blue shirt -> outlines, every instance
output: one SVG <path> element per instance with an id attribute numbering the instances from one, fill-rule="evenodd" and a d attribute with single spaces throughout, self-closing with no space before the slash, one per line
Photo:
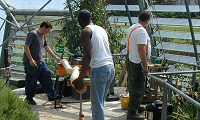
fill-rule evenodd
<path id="1" fill-rule="evenodd" d="M 44 60 L 42 56 L 42 51 L 45 45 L 46 47 L 47 45 L 47 41 L 46 43 L 45 37 L 44 35 L 39 33 L 37 30 L 34 30 L 30 32 L 27 36 L 26 40 L 25 45 L 28 45 L 33 59 L 37 62 L 41 61 L 45 61 Z M 24 53 L 23 62 L 26 63 L 30 63 L 30 62 L 25 52 Z"/>

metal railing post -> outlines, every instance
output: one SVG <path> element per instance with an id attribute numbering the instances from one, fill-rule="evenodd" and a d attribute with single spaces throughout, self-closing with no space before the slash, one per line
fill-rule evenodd
<path id="1" fill-rule="evenodd" d="M 192 76 L 192 85 L 194 85 L 197 81 L 197 77 L 196 73 L 193 73 Z M 193 70 L 196 70 L 196 67 L 193 67 Z"/>
<path id="2" fill-rule="evenodd" d="M 168 100 L 167 98 L 168 103 L 170 103 L 171 105 L 172 101 L 172 90 L 170 88 L 168 91 Z M 169 83 L 172 84 L 173 78 L 171 74 L 169 77 Z"/>
<path id="3" fill-rule="evenodd" d="M 167 90 L 165 85 L 164 83 L 163 89 L 164 87 L 163 94 L 163 100 L 162 107 L 161 120 L 167 120 Z"/>

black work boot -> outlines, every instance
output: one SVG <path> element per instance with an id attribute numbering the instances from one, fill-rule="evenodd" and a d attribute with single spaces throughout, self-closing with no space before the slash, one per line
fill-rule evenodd
<path id="1" fill-rule="evenodd" d="M 30 105 L 37 105 L 37 103 L 32 99 L 34 98 L 28 98 L 26 97 L 25 99 L 28 103 Z"/>

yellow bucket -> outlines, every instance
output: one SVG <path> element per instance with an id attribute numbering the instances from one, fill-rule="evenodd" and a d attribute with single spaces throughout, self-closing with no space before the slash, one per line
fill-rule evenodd
<path id="1" fill-rule="evenodd" d="M 127 110 L 128 109 L 129 101 L 129 97 L 121 97 L 120 99 L 121 103 L 121 107 L 123 110 Z"/>

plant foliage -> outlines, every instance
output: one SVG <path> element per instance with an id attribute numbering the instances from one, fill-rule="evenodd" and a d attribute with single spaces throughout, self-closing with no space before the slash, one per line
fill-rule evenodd
<path id="1" fill-rule="evenodd" d="M 176 100 L 174 104 L 173 105 L 174 107 L 172 115 L 170 115 L 171 119 L 174 120 L 197 120 L 197 109 L 194 105 L 187 101 L 182 98 L 178 97 L 176 97 Z"/>
<path id="2" fill-rule="evenodd" d="M 37 116 L 34 114 L 32 108 L 27 104 L 29 103 L 25 102 L 21 99 L 15 94 L 12 91 L 10 87 L 6 86 L 2 87 L 4 83 L 1 81 L 3 81 L 1 78 L 0 83 L 0 104 L 0 120 L 37 120 Z"/>
<path id="3" fill-rule="evenodd" d="M 57 44 L 64 44 L 67 48 L 69 52 L 78 54 L 82 54 L 82 48 L 80 35 L 81 33 L 81 29 L 77 21 L 77 11 L 82 9 L 86 9 L 90 11 L 92 13 L 93 19 L 94 24 L 99 25 L 105 28 L 108 34 L 112 53 L 119 53 L 120 49 L 121 41 L 124 36 L 125 36 L 124 32 L 122 32 L 121 27 L 117 25 L 111 25 L 108 20 L 108 16 L 109 17 L 105 9 L 105 8 L 107 4 L 105 0 L 81 0 L 83 1 L 75 0 L 77 1 L 71 0 L 66 0 L 66 9 L 69 9 L 71 14 L 69 19 L 66 19 L 61 22 L 61 24 L 63 27 L 61 31 L 61 35 L 59 39 L 58 40 Z"/>

